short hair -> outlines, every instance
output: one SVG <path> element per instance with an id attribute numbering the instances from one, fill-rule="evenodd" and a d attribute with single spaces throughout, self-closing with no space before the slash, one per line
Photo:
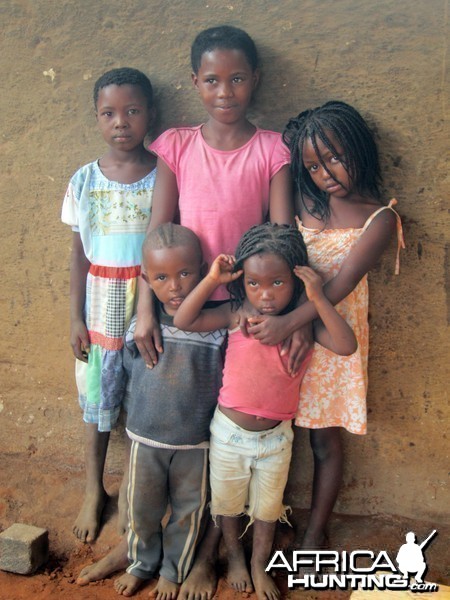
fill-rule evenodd
<path id="1" fill-rule="evenodd" d="M 292 225 L 281 225 L 269 223 L 252 226 L 241 238 L 236 249 L 234 271 L 242 270 L 245 260 L 257 254 L 274 254 L 284 259 L 292 272 L 296 266 L 304 266 L 308 264 L 307 250 L 303 237 L 297 228 Z M 240 277 L 228 285 L 233 310 L 239 309 L 243 304 L 245 297 L 244 279 Z M 288 312 L 294 308 L 304 289 L 304 283 L 292 273 L 294 280 L 294 292 L 290 303 L 282 313 Z"/>
<path id="2" fill-rule="evenodd" d="M 214 27 L 204 30 L 197 35 L 191 47 L 191 61 L 193 72 L 197 74 L 200 67 L 203 54 L 217 49 L 238 50 L 244 54 L 252 70 L 255 71 L 258 66 L 258 56 L 255 44 L 251 37 L 243 29 L 228 25 L 224 25 Z"/>
<path id="3" fill-rule="evenodd" d="M 152 108 L 154 102 L 152 85 L 149 78 L 143 73 L 137 69 L 126 67 L 121 68 L 116 68 L 106 72 L 98 78 L 94 85 L 93 96 L 95 109 L 97 106 L 98 98 L 100 90 L 110 85 L 115 85 L 119 86 L 124 85 L 134 85 L 140 87 L 147 100 L 148 108 Z"/>
<path id="4" fill-rule="evenodd" d="M 329 216 L 328 195 L 317 187 L 303 164 L 302 155 L 305 142 L 310 139 L 321 165 L 328 171 L 320 155 L 317 145 L 319 139 L 333 154 L 339 155 L 329 137 L 330 131 L 343 150 L 340 158 L 344 167 L 351 177 L 357 191 L 362 194 L 369 194 L 377 200 L 381 197 L 380 188 L 382 181 L 377 148 L 373 135 L 366 122 L 356 109 L 342 101 L 330 101 L 321 106 L 303 111 L 296 117 L 290 119 L 283 133 L 283 140 L 290 150 L 291 158 L 291 170 L 303 205 L 309 213 L 323 219 Z M 310 209 L 305 202 L 305 197 L 312 200 L 313 205 Z"/>
<path id="5" fill-rule="evenodd" d="M 200 264 L 202 261 L 202 252 L 200 240 L 194 232 L 186 227 L 169 222 L 161 225 L 147 233 L 142 246 L 142 255 L 144 260 L 147 251 L 163 249 L 164 248 L 173 248 L 183 246 L 189 246 L 194 248 L 198 252 Z"/>

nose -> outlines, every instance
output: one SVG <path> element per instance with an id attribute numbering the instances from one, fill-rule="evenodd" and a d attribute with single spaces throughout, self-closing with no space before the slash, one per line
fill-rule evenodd
<path id="1" fill-rule="evenodd" d="M 224 98 L 232 96 L 233 93 L 231 84 L 228 82 L 223 82 L 219 89 L 219 97 Z"/>
<path id="2" fill-rule="evenodd" d="M 261 298 L 264 300 L 268 300 L 272 299 L 273 295 L 273 290 L 269 287 L 261 290 Z"/>
<path id="3" fill-rule="evenodd" d="M 128 124 L 128 123 L 126 115 L 118 112 L 116 115 L 115 122 L 115 127 L 119 129 L 127 128 Z"/>
<path id="4" fill-rule="evenodd" d="M 180 283 L 178 278 L 175 278 L 170 280 L 170 290 L 172 291 L 176 291 L 180 289 L 181 288 Z"/>

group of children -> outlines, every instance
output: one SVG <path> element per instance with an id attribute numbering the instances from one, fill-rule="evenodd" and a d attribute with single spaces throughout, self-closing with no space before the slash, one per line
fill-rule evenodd
<path id="1" fill-rule="evenodd" d="M 228 554 L 228 580 L 236 591 L 256 592 L 258 599 L 276 600 L 281 593 L 266 571 L 278 521 L 289 521 L 283 498 L 292 453 L 293 424 L 309 428 L 315 468 L 311 513 L 301 546 L 318 549 L 326 544 L 326 526 L 336 499 L 342 475 L 341 428 L 365 434 L 368 342 L 368 273 L 387 246 L 396 227 L 401 244 L 401 223 L 391 204 L 381 204 L 378 156 L 372 134 L 357 110 L 337 100 L 301 113 L 287 124 L 283 135 L 255 127 L 246 117 L 259 77 L 257 53 L 253 40 L 241 29 L 224 25 L 202 31 L 191 46 L 192 79 L 209 118 L 200 126 L 169 129 L 146 148 L 143 144 L 154 119 L 152 87 L 147 77 L 133 68 L 113 69 L 98 79 L 93 92 L 98 125 L 109 150 L 99 160 L 81 168 L 69 182 L 61 218 L 74 230 L 71 269 L 71 343 L 76 359 L 77 384 L 86 427 L 86 493 L 73 531 L 82 542 L 95 540 L 107 495 L 102 483 L 110 430 L 116 425 L 121 409 L 126 410 L 127 456 L 119 498 L 119 531 L 127 536 L 107 557 L 83 570 L 77 581 L 82 585 L 127 568 L 114 584 L 117 593 L 130 597 L 147 580 L 160 575 L 154 594 L 158 600 L 211 598 L 215 589 L 215 559 L 221 534 Z M 248 570 L 240 536 L 253 525 L 253 550 Z M 294 182 L 298 201 L 294 211 Z"/>

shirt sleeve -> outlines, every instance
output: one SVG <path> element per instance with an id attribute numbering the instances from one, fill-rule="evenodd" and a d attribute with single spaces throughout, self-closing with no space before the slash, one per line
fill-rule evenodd
<path id="1" fill-rule="evenodd" d="M 275 174 L 285 165 L 291 163 L 289 149 L 283 141 L 281 134 L 278 134 L 274 146 L 272 154 L 270 169 L 270 178 L 272 179 Z"/>
<path id="2" fill-rule="evenodd" d="M 152 142 L 148 148 L 149 151 L 155 154 L 165 162 L 171 170 L 175 173 L 177 172 L 177 162 L 176 158 L 178 154 L 179 146 L 179 136 L 176 129 L 172 128 L 163 133 L 153 142 Z"/>
<path id="3" fill-rule="evenodd" d="M 61 218 L 62 222 L 70 226 L 74 232 L 79 232 L 79 201 L 76 195 L 74 186 L 72 180 L 69 184 L 64 197 L 62 208 Z"/>

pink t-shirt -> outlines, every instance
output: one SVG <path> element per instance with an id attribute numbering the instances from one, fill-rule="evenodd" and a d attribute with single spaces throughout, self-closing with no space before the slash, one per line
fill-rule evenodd
<path id="1" fill-rule="evenodd" d="M 307 355 L 295 377 L 291 377 L 285 370 L 288 356 L 281 357 L 279 353 L 279 346 L 271 346 L 265 345 L 251 337 L 246 338 L 237 327 L 229 332 L 228 342 L 223 373 L 223 380 L 218 401 L 219 405 L 233 409 L 244 413 L 281 421 L 293 419 L 297 411 L 299 399 L 299 387 L 311 359 L 312 351 Z"/>
<path id="2" fill-rule="evenodd" d="M 168 130 L 161 135 L 149 146 L 149 150 L 161 158 L 176 175 L 179 193 L 179 203 L 180 223 L 194 231 L 200 237 L 205 260 L 209 266 L 220 253 L 233 254 L 241 237 L 251 226 L 264 223 L 268 218 L 270 180 L 286 164 L 290 162 L 289 152 L 279 133 L 258 129 L 249 141 L 238 149 L 227 151 L 214 149 L 204 141 L 200 125 L 195 127 L 184 127 Z M 211 298 L 224 299 L 229 296 L 225 288 L 221 288 Z"/>

